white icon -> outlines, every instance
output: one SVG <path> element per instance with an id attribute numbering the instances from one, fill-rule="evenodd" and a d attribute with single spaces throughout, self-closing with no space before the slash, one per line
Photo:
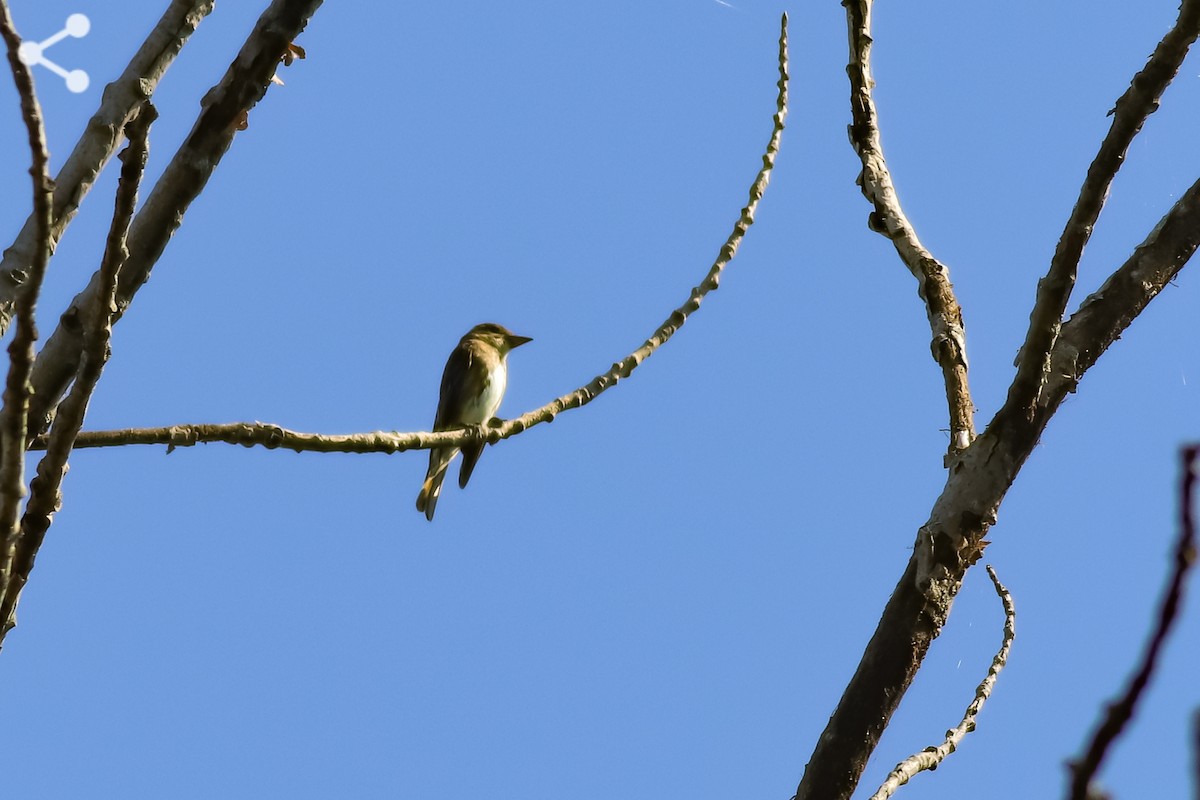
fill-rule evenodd
<path id="1" fill-rule="evenodd" d="M 69 91 L 76 93 L 82 93 L 89 87 L 89 77 L 85 71 L 78 69 L 68 71 L 45 58 L 44 51 L 67 36 L 78 38 L 85 36 L 90 31 L 90 22 L 87 16 L 81 13 L 75 13 L 68 17 L 64 28 L 42 42 L 23 42 L 18 48 L 18 58 L 27 66 L 41 65 L 63 78 Z"/>

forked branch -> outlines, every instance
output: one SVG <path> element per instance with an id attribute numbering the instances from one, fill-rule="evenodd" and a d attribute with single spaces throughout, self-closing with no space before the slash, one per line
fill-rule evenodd
<path id="1" fill-rule="evenodd" d="M 1187 189 L 1133 253 L 1105 282 L 1097 291 L 1088 296 L 1063 326 L 1052 351 L 1051 366 L 1046 385 L 1038 404 L 1037 415 L 1042 416 L 1053 410 L 1066 394 L 1073 391 L 1082 376 L 1145 308 L 1180 272 L 1200 246 L 1200 179 Z"/>
<path id="2" fill-rule="evenodd" d="M 1041 279 L 1025 340 L 1017 359 L 1017 371 L 1009 390 L 1004 410 L 1007 415 L 1032 417 L 1051 370 L 1051 355 L 1076 278 L 1079 263 L 1117 172 L 1123 163 L 1128 148 L 1148 117 L 1158 108 L 1159 98 L 1176 75 L 1192 44 L 1200 33 L 1200 0 L 1183 0 L 1176 23 L 1158 44 L 1146 65 L 1133 79 L 1128 89 L 1117 101 L 1112 112 L 1113 122 L 1088 171 L 1077 200 L 1060 239 L 1046 275 Z"/>
<path id="3" fill-rule="evenodd" d="M 1000 411 L 973 443 L 952 459 L 946 485 L 917 534 L 910 560 L 851 679 L 813 751 L 795 796 L 801 800 L 845 800 L 851 796 L 878 741 L 947 619 L 967 569 L 978 560 L 1005 495 L 1067 393 L 1072 392 L 1086 371 L 1195 253 L 1200 235 L 1200 182 L 1186 192 L 1124 265 L 1064 323 L 1053 347 L 1045 389 L 1039 392 L 1034 414 Z M 851 82 L 856 88 L 852 98 L 856 120 L 861 113 L 870 77 L 856 74 L 854 62 L 865 62 L 860 50 L 870 45 L 869 2 L 846 0 L 851 34 Z M 911 245 L 898 221 L 874 218 L 911 251 Z M 851 132 L 855 141 L 862 141 L 862 132 Z"/>

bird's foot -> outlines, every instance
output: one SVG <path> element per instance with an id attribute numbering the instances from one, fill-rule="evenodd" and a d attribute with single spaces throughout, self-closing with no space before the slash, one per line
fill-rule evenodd
<path id="1" fill-rule="evenodd" d="M 498 417 L 493 417 L 489 420 L 480 426 L 481 432 L 488 444 L 494 444 L 500 440 L 498 430 L 506 421 Z"/>

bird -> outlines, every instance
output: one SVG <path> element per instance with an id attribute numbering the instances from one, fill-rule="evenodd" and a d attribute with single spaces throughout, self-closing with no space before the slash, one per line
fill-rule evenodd
<path id="1" fill-rule="evenodd" d="M 440 386 L 440 395 L 433 428 L 435 432 L 482 425 L 490 421 L 498 410 L 507 386 L 507 355 L 513 349 L 531 341 L 531 337 L 519 336 L 499 324 L 484 323 L 475 326 L 463 336 L 448 358 Z M 444 478 L 451 462 L 460 451 L 459 447 L 431 448 L 427 474 L 416 502 L 417 510 L 424 513 L 427 520 L 432 521 Z M 465 488 L 485 445 L 481 439 L 462 446 L 463 461 L 459 475 L 459 487 Z"/>

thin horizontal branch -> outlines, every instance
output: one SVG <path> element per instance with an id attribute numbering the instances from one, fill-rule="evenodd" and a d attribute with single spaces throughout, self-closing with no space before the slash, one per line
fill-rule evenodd
<path id="1" fill-rule="evenodd" d="M 0 591 L 10 586 L 13 563 L 19 538 L 18 514 L 25 491 L 25 446 L 27 435 L 26 421 L 31 394 L 30 376 L 34 360 L 34 345 L 38 336 L 35 317 L 37 300 L 50 256 L 50 233 L 52 206 L 52 188 L 49 173 L 49 156 L 43 120 L 30 69 L 19 57 L 21 40 L 15 30 L 6 0 L 0 0 L 0 35 L 5 45 L 9 64 L 19 97 L 21 114 L 26 130 L 31 162 L 32 202 L 36 233 L 26 290 L 18 297 L 15 306 L 15 332 L 8 346 L 9 363 L 3 391 L 3 408 L 0 412 Z"/>
<path id="2" fill-rule="evenodd" d="M 238 422 L 222 424 L 185 424 L 163 427 L 80 432 L 75 441 L 75 449 L 81 449 L 137 445 L 165 445 L 169 452 L 179 447 L 190 447 L 198 444 L 221 443 L 250 447 L 257 446 L 303 452 L 369 454 L 374 453 L 386 454 L 448 446 L 460 447 L 477 439 L 481 433 L 467 428 L 435 433 L 420 432 L 406 433 L 381 431 L 347 434 L 327 434 L 293 431 L 274 424 L 258 422 Z M 47 437 L 43 434 L 32 443 L 30 450 L 41 450 L 47 447 Z M 495 433 L 497 429 L 493 428 L 488 433 Z"/>
<path id="3" fill-rule="evenodd" d="M 723 271 L 735 255 L 743 238 L 754 221 L 754 214 L 767 186 L 779 148 L 787 112 L 787 14 L 782 17 L 779 45 L 779 74 L 777 103 L 772 132 L 762 160 L 763 164 L 750 188 L 749 199 L 715 261 L 700 284 L 693 288 L 686 302 L 672 312 L 643 345 L 587 384 L 519 417 L 502 422 L 481 432 L 466 429 L 433 433 L 423 432 L 411 433 L 381 432 L 335 435 L 295 432 L 275 425 L 256 422 L 245 423 L 181 425 L 158 428 L 82 432 L 76 440 L 76 448 L 148 444 L 166 445 L 170 449 L 202 443 L 216 442 L 313 452 L 391 453 L 414 449 L 464 445 L 482 434 L 490 444 L 514 436 L 535 425 L 552 421 L 559 413 L 585 405 L 629 375 L 678 331 L 710 291 L 717 290 Z M 33 443 L 34 448 L 45 447 L 44 436 Z"/>
<path id="4" fill-rule="evenodd" d="M 1001 646 L 994 657 L 985 677 L 976 690 L 974 699 L 969 705 L 960 724 L 948 732 L 944 741 L 940 746 L 926 748 L 897 765 L 870 800 L 886 800 L 919 772 L 936 769 L 947 756 L 954 752 L 967 734 L 975 730 L 977 716 L 991 694 L 1000 671 L 1005 667 L 1015 635 L 1015 607 L 1010 593 L 999 581 L 994 569 L 989 565 L 986 569 L 996 591 L 1001 600 L 1005 616 Z"/>
<path id="5" fill-rule="evenodd" d="M 55 178 L 50 243 L 50 253 L 54 252 L 59 241 L 97 177 L 119 145 L 121 132 L 142 101 L 150 97 L 161 79 L 190 36 L 213 7 L 213 0 L 173 0 L 119 78 L 105 88 L 99 107 Z M 37 247 L 37 220 L 31 215 L 0 261 L 0 336 L 6 331 L 11 320 L 15 299 L 28 277 L 28 271 Z"/>
<path id="6" fill-rule="evenodd" d="M 903 262 L 918 282 L 918 294 L 924 303 L 932 334 L 931 349 L 933 357 L 942 369 L 950 422 L 950 456 L 964 449 L 975 439 L 974 408 L 969 389 L 965 331 L 961 309 L 949 278 L 949 270 L 924 247 L 902 209 L 883 152 L 877 111 L 872 94 L 874 83 L 869 62 L 873 40 L 871 30 L 872 0 L 843 0 L 847 12 L 850 49 L 850 59 L 847 69 L 851 85 L 852 123 L 849 127 L 850 141 L 864 166 L 857 181 L 864 195 L 875 206 L 868 223 L 871 229 L 889 238 Z"/>
<path id="7" fill-rule="evenodd" d="M 22 520 L 10 578 L 0 593 L 0 644 L 16 623 L 16 608 L 54 514 L 61 508 L 61 485 L 68 469 L 67 462 L 77 435 L 82 425 L 89 401 L 107 361 L 118 274 L 127 253 L 125 245 L 128 228 L 135 210 L 138 190 L 148 157 L 148 129 L 158 113 L 147 99 L 124 129 L 130 143 L 119 157 L 123 163 L 116 195 L 114 212 L 100 269 L 103 290 L 87 317 L 84 337 L 85 345 L 79 373 L 63 403 L 47 438 L 47 451 L 39 463 Z"/>
<path id="8" fill-rule="evenodd" d="M 207 93 L 194 126 L 155 185 L 132 223 L 128 239 L 129 256 L 121 270 L 114 321 L 118 320 L 150 274 L 193 200 L 199 195 L 245 121 L 248 111 L 263 97 L 280 62 L 313 13 L 321 4 L 321 0 L 274 0 L 260 18 L 220 83 Z M 75 297 L 38 356 L 33 375 L 35 393 L 30 412 L 30 431 L 44 431 L 48 418 L 77 372 L 83 346 L 80 318 L 102 290 L 98 271 L 83 291 Z"/>
<path id="9" fill-rule="evenodd" d="M 1073 210 L 1061 236 L 1047 273 L 1040 282 L 1026 337 L 1017 359 L 1017 371 L 1006 399 L 1006 413 L 1032 415 L 1051 369 L 1051 355 L 1076 278 L 1079 262 L 1108 194 L 1109 188 L 1124 160 L 1127 150 L 1147 119 L 1158 108 L 1160 96 L 1175 77 L 1192 44 L 1200 33 L 1200 0 L 1183 0 L 1176 23 L 1159 43 L 1145 66 L 1135 77 L 1112 111 L 1113 122 L 1090 167 Z"/>
<path id="10" fill-rule="evenodd" d="M 1088 800 L 1090 785 L 1112 744 L 1133 717 L 1136 707 L 1154 672 L 1164 644 L 1179 615 L 1186 579 L 1197 558 L 1197 542 L 1193 509 L 1200 445 L 1192 445 L 1181 449 L 1181 477 L 1179 491 L 1180 516 L 1178 537 L 1163 597 L 1156 615 L 1156 622 L 1140 663 L 1121 698 L 1107 706 L 1103 720 L 1095 732 L 1082 757 L 1071 765 L 1071 783 L 1068 796 L 1071 800 Z"/>

